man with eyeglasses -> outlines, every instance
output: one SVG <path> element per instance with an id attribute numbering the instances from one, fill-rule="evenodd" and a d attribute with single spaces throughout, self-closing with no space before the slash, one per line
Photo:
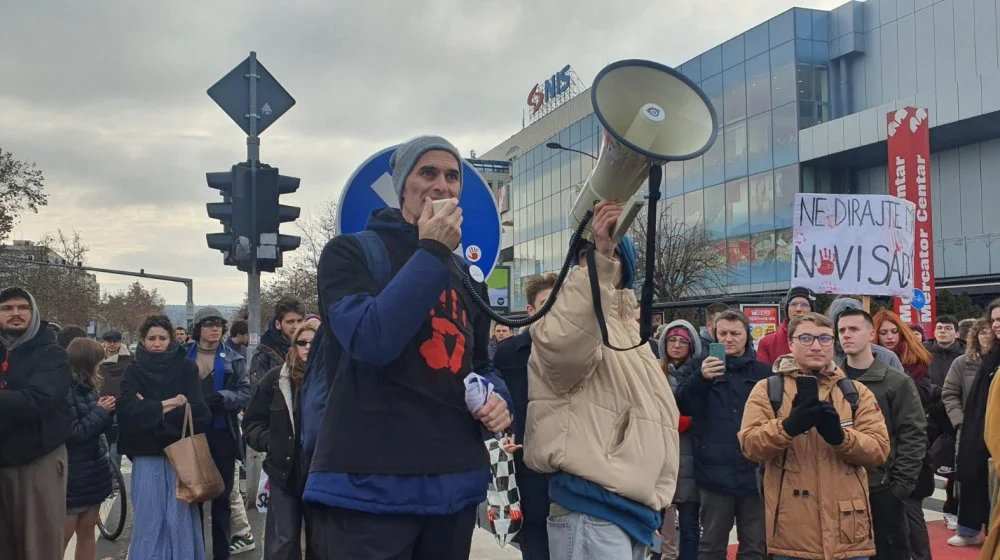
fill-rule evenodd
<path id="1" fill-rule="evenodd" d="M 13 286 L 0 292 L 0 392 L 0 555 L 4 558 L 55 560 L 63 557 L 63 529 L 66 517 L 67 455 L 65 444 L 72 431 L 70 410 L 66 398 L 70 385 L 71 374 L 66 352 L 57 344 L 53 331 L 42 321 L 35 299 L 25 290 Z"/>
<path id="2" fill-rule="evenodd" d="M 225 484 L 225 492 L 211 502 L 213 556 L 214 560 L 225 560 L 231 557 L 232 532 L 231 521 L 233 514 L 231 499 L 234 481 L 236 461 L 243 459 L 243 448 L 238 417 L 239 410 L 248 404 L 251 394 L 246 359 L 238 353 L 227 348 L 223 341 L 227 323 L 217 308 L 204 306 L 195 314 L 192 332 L 194 342 L 188 350 L 188 357 L 197 363 L 202 384 L 202 392 L 213 414 L 212 426 L 206 434 L 212 456 Z"/>
<path id="3" fill-rule="evenodd" d="M 750 335 L 748 319 L 739 310 L 727 309 L 715 317 L 715 338 L 725 347 L 725 361 L 710 355 L 693 366 L 694 373 L 680 383 L 675 397 L 681 414 L 691 417 L 691 430 L 694 440 L 695 480 L 700 491 L 702 536 L 699 545 L 699 559 L 722 560 L 726 558 L 730 532 L 735 521 L 739 542 L 738 556 L 742 559 L 765 558 L 766 552 L 762 501 L 757 489 L 756 466 L 741 455 L 736 435 L 742 423 L 745 406 L 754 384 L 770 375 L 769 366 L 757 360 Z"/>
<path id="4" fill-rule="evenodd" d="M 757 360 L 770 366 L 781 356 L 791 353 L 789 345 L 788 328 L 789 321 L 795 318 L 814 311 L 815 294 L 809 288 L 794 286 L 788 291 L 784 300 L 784 314 L 785 318 L 776 331 L 763 337 L 758 344 L 757 353 Z"/>
<path id="5" fill-rule="evenodd" d="M 927 447 L 927 424 L 920 398 L 914 381 L 900 369 L 890 367 L 875 358 L 872 349 L 873 319 L 868 313 L 860 309 L 848 309 L 839 314 L 837 325 L 838 336 L 846 357 L 839 365 L 849 378 L 862 384 L 872 391 L 884 416 L 891 444 L 889 458 L 883 466 L 869 471 L 870 497 L 877 559 L 909 559 L 907 543 L 907 503 L 917 484 Z M 922 540 L 927 543 L 929 555 L 926 526 L 924 524 Z M 920 511 L 920 501 L 915 506 Z"/>
<path id="6" fill-rule="evenodd" d="M 782 383 L 781 404 L 772 401 L 768 380 L 761 381 L 754 388 L 747 403 L 738 437 L 744 455 L 751 460 L 764 464 L 763 485 L 769 553 L 776 559 L 818 557 L 852 559 L 874 556 L 876 549 L 870 531 L 872 518 L 869 505 L 867 471 L 884 464 L 889 452 L 889 440 L 885 421 L 875 397 L 863 384 L 847 380 L 843 371 L 834 364 L 834 325 L 830 319 L 818 313 L 810 313 L 792 320 L 789 324 L 791 355 L 780 357 L 773 368 Z M 805 388 L 816 387 L 816 395 L 798 395 L 799 384 Z"/>

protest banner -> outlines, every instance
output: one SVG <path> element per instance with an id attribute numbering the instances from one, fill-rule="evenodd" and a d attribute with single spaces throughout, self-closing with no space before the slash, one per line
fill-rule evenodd
<path id="1" fill-rule="evenodd" d="M 800 193 L 795 198 L 793 218 L 793 244 L 791 285 L 807 287 L 819 293 L 892 296 L 910 298 L 913 294 L 914 231 L 916 220 L 916 206 L 911 202 L 889 195 L 867 195 Z"/>

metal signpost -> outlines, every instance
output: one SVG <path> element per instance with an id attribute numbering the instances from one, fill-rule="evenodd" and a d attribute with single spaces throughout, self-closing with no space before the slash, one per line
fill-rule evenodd
<path id="1" fill-rule="evenodd" d="M 247 355 L 252 356 L 256 346 L 259 342 L 261 322 L 260 297 L 260 278 L 261 264 L 257 259 L 264 253 L 275 255 L 275 259 L 280 267 L 280 244 L 276 239 L 276 232 L 258 232 L 257 218 L 262 204 L 277 204 L 277 200 L 260 201 L 257 195 L 258 172 L 260 168 L 259 135 L 295 104 L 295 100 L 258 61 L 254 51 L 249 56 L 208 90 L 208 94 L 233 120 L 247 135 L 247 165 L 250 169 L 249 193 L 244 193 L 249 204 L 250 257 L 245 264 L 248 276 L 248 322 L 250 338 Z M 298 246 L 298 238 L 290 238 L 288 251 Z M 291 192 L 299 185 L 295 179 L 295 187 L 285 192 Z M 239 244 L 239 239 L 234 235 L 234 241 Z M 266 234 L 263 244 L 261 233 Z M 234 206 L 233 212 L 242 209 Z M 211 233 L 209 243 L 212 247 Z"/>

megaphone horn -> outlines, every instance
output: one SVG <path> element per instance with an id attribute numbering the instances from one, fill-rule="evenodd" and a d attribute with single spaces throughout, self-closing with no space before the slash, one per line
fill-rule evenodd
<path id="1" fill-rule="evenodd" d="M 644 197 L 635 195 L 649 176 L 650 166 L 691 159 L 703 154 L 711 147 L 717 137 L 717 116 L 711 102 L 699 87 L 675 69 L 648 60 L 623 60 L 608 65 L 596 76 L 591 92 L 593 108 L 605 131 L 600 156 L 573 206 L 570 224 L 575 230 L 599 201 L 611 201 L 627 205 L 616 226 L 613 236 L 616 243 L 623 237 L 645 203 Z M 592 232 L 589 227 L 584 237 L 592 240 Z"/>

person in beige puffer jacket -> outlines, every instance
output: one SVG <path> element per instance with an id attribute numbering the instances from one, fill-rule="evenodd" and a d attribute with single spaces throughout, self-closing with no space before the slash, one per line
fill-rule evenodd
<path id="1" fill-rule="evenodd" d="M 530 328 L 532 351 L 528 366 L 529 399 L 524 446 L 524 463 L 535 472 L 550 473 L 549 494 L 552 501 L 547 526 L 552 560 L 612 560 L 645 559 L 662 521 L 661 512 L 670 505 L 675 492 L 679 466 L 678 410 L 667 380 L 647 343 L 627 351 L 616 351 L 604 345 L 593 302 L 589 272 L 596 274 L 610 344 L 623 349 L 640 343 L 639 326 L 633 315 L 638 305 L 630 284 L 635 274 L 635 250 L 626 236 L 616 247 L 609 234 L 622 209 L 610 203 L 600 203 L 593 219 L 594 243 L 581 250 L 581 266 L 573 267 L 548 314 Z"/>

